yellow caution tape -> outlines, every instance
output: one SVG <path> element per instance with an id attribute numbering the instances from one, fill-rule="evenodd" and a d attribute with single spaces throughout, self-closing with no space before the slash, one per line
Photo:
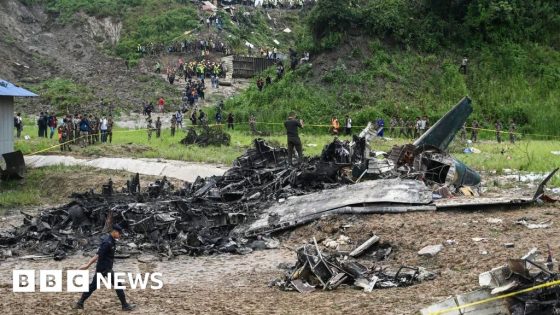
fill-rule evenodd
<path id="1" fill-rule="evenodd" d="M 493 129 L 480 128 L 466 127 L 466 129 L 475 130 L 487 131 L 491 132 L 508 133 L 519 135 L 529 135 L 534 136 L 545 137 L 560 138 L 560 136 L 552 135 L 533 134 L 527 133 L 512 132 L 500 130 L 500 131 Z"/>
<path id="2" fill-rule="evenodd" d="M 560 280 L 556 280 L 554 281 L 548 282 L 521 290 L 512 292 L 502 295 L 485 299 L 479 301 L 466 304 L 459 306 L 437 311 L 429 313 L 429 315 L 439 315 L 454 311 L 478 305 L 489 303 L 498 300 L 503 299 L 517 295 L 548 287 L 560 285 Z"/>
<path id="3" fill-rule="evenodd" d="M 32 153 L 26 154 L 26 156 L 29 156 L 48 151 L 69 143 L 72 143 L 80 139 L 88 137 L 93 136 L 92 134 L 88 134 L 88 135 L 81 136 L 71 140 L 61 143 L 52 146 Z M 131 132 L 144 131 L 149 129 L 136 129 L 134 130 L 130 130 L 114 131 L 111 133 L 124 133 Z M 102 134 L 95 134 L 100 136 Z"/>
<path id="4" fill-rule="evenodd" d="M 523 133 L 504 131 L 497 131 L 497 130 L 481 128 L 466 127 L 464 128 L 472 130 L 474 129 L 482 131 L 496 132 L 503 133 L 508 133 L 519 135 L 526 135 L 542 137 L 560 138 L 560 136 L 550 135 L 533 134 Z M 76 140 L 87 136 L 84 136 L 68 141 L 64 143 L 58 144 L 45 149 L 28 154 L 26 155 L 33 155 L 47 151 L 51 150 L 65 144 L 76 141 Z M 124 130 L 117 131 L 113 131 L 113 133 L 126 133 L 133 132 L 146 131 L 149 129 L 145 128 L 144 129 Z M 307 124 L 304 126 L 313 127 L 321 127 L 329 128 L 333 125 L 323 124 Z M 284 125 L 284 123 L 262 122 L 255 122 L 255 124 L 268 125 Z M 410 127 L 395 126 L 393 127 L 384 127 L 391 129 L 404 129 Z M 209 124 L 206 126 L 210 127 L 226 125 L 227 123 L 222 124 Z M 235 125 L 248 125 L 251 123 L 245 122 L 236 122 Z M 364 128 L 368 126 L 351 126 L 354 128 Z M 152 130 L 156 130 L 154 127 Z"/>

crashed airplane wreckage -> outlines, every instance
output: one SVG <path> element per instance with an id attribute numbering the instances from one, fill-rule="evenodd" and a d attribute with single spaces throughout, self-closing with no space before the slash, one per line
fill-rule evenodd
<path id="1" fill-rule="evenodd" d="M 102 193 L 75 194 L 72 202 L 64 206 L 40 212 L 38 216 L 24 215 L 24 224 L 9 231 L 0 231 L 0 245 L 40 253 L 62 259 L 69 251 L 94 249 L 101 233 L 113 223 L 121 224 L 128 235 L 128 245 L 120 253 L 136 253 L 140 250 L 152 250 L 168 256 L 185 254 L 198 255 L 219 252 L 246 253 L 251 251 L 251 237 L 292 228 L 327 215 L 338 214 L 356 214 L 439 210 L 488 206 L 513 206 L 528 205 L 543 197 L 544 186 L 556 171 L 545 179 L 532 199 L 445 198 L 434 200 L 436 195 L 446 197 L 462 187 L 480 184 L 480 176 L 444 151 L 472 110 L 469 99 L 465 98 L 414 143 L 396 148 L 381 158 L 371 156 L 369 142 L 374 131 L 371 125 L 350 143 L 337 140 L 325 147 L 321 156 L 309 159 L 292 168 L 287 161 L 287 149 L 270 147 L 261 139 L 256 139 L 252 148 L 234 162 L 234 166 L 222 176 L 196 180 L 176 189 L 164 178 L 141 190 L 139 177 L 135 176 L 123 191 L 116 193 L 111 182 L 103 186 Z M 378 180 L 360 181 L 366 177 Z M 359 174 L 351 179 L 349 173 Z"/>
<path id="2" fill-rule="evenodd" d="M 353 259 L 367 252 L 371 253 L 370 257 L 376 262 L 384 262 L 391 253 L 392 249 L 390 245 L 384 244 L 375 248 L 374 244 L 378 243 L 380 238 L 374 235 L 365 242 L 351 251 L 345 252 L 344 248 L 340 251 L 340 245 L 335 241 L 327 239 L 323 243 L 328 247 L 335 243 L 337 250 L 333 253 L 327 253 L 321 250 L 314 237 L 312 244 L 307 244 L 296 250 L 297 260 L 296 265 L 287 269 L 284 278 L 273 280 L 269 286 L 275 286 L 285 291 L 297 291 L 301 293 L 313 292 L 318 288 L 325 290 L 334 290 L 343 285 L 348 285 L 362 289 L 366 292 L 371 292 L 375 289 L 410 286 L 423 281 L 434 279 L 436 275 L 420 267 L 401 266 L 397 269 L 380 265 L 370 268 Z"/>
<path id="3" fill-rule="evenodd" d="M 421 315 L 466 314 L 507 315 L 525 315 L 560 314 L 560 290 L 557 285 L 560 275 L 554 271 L 554 264 L 551 251 L 549 246 L 547 259 L 539 259 L 537 248 L 532 249 L 520 259 L 508 259 L 506 264 L 479 275 L 479 283 L 480 289 L 460 295 L 454 296 L 420 310 Z"/>
<path id="4" fill-rule="evenodd" d="M 251 236 L 281 231 L 316 220 L 326 215 L 346 214 L 389 213 L 415 211 L 430 211 L 456 209 L 477 209 L 481 207 L 516 207 L 533 204 L 543 197 L 545 184 L 556 174 L 557 168 L 541 183 L 533 198 L 512 198 L 463 197 L 464 193 L 475 194 L 469 187 L 478 186 L 481 181 L 480 175 L 461 162 L 455 159 L 445 151 L 472 111 L 471 100 L 465 97 L 418 139 L 412 144 L 394 147 L 390 153 L 377 152 L 373 155 L 368 143 L 378 134 L 371 123 L 359 136 L 354 138 L 352 143 L 344 143 L 336 140 L 325 148 L 322 155 L 323 160 L 330 160 L 342 167 L 352 167 L 352 173 L 357 183 L 326 191 L 321 191 L 302 196 L 295 196 L 284 200 L 280 200 L 267 209 L 253 222 L 235 227 L 234 233 L 247 236 Z M 373 180 L 359 182 L 364 178 Z"/>
<path id="5" fill-rule="evenodd" d="M 115 222 L 121 224 L 127 233 L 126 246 L 120 246 L 119 251 L 122 256 L 147 251 L 155 251 L 167 256 L 180 255 L 197 255 L 224 252 L 243 254 L 251 251 L 251 240 L 239 237 L 230 237 L 231 230 L 236 226 L 256 216 L 270 201 L 332 188 L 351 183 L 350 179 L 340 176 L 336 165 L 316 159 L 301 164 L 296 167 L 288 167 L 286 149 L 269 147 L 262 139 L 253 141 L 255 146 L 236 160 L 233 167 L 220 177 L 198 178 L 194 183 L 185 183 L 184 187 L 175 189 L 165 177 L 141 189 L 139 175 L 133 176 L 121 192 L 117 192 L 111 181 L 103 185 L 101 194 L 90 192 L 72 195 L 74 201 L 62 207 L 41 211 L 38 216 L 24 214 L 23 225 L 7 231 L 0 231 L 0 246 L 7 246 L 20 252 L 28 251 L 60 259 L 77 250 L 93 250 L 96 246 L 100 235 Z"/>

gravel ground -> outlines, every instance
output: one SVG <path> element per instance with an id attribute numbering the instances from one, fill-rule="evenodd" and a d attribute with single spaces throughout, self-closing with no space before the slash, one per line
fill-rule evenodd
<path id="1" fill-rule="evenodd" d="M 511 210 L 466 212 L 462 211 L 384 215 L 350 216 L 328 218 L 280 235 L 283 244 L 280 249 L 260 251 L 243 256 L 221 255 L 205 257 L 178 257 L 172 260 L 142 259 L 130 258 L 116 261 L 115 271 L 163 272 L 164 287 L 160 290 L 127 291 L 129 299 L 138 304 L 137 314 L 358 314 L 413 314 L 423 307 L 446 297 L 475 289 L 478 285 L 478 274 L 505 263 L 507 258 L 519 258 L 534 246 L 544 251 L 548 242 L 554 254 L 560 252 L 560 244 L 557 237 L 559 228 L 556 218 L 559 209 L 555 205 Z M 368 238 L 371 233 L 379 235 L 381 240 L 392 244 L 394 252 L 383 265 L 396 266 L 404 265 L 425 267 L 437 274 L 437 278 L 411 287 L 379 290 L 369 293 L 347 287 L 329 292 L 320 291 L 309 294 L 282 291 L 266 286 L 270 281 L 283 275 L 277 264 L 295 262 L 296 256 L 291 250 L 314 236 L 319 240 L 344 234 L 357 244 Z M 115 293 L 105 289 L 97 292 L 87 301 L 85 311 L 71 311 L 71 305 L 80 295 L 75 293 L 13 293 L 11 287 L 11 273 L 13 269 L 73 269 L 89 259 L 80 253 L 60 262 L 50 260 L 32 261 L 11 258 L 0 262 L 0 307 L 3 314 L 104 314 L 120 309 Z M 522 217 L 540 222 L 550 220 L 554 222 L 550 228 L 531 230 L 513 222 Z M 445 243 L 444 249 L 434 258 L 419 257 L 417 253 L 423 246 Z M 489 218 L 503 219 L 501 223 L 488 223 Z M 514 242 L 515 248 L 505 248 L 503 243 Z M 487 238 L 487 241 L 473 242 L 476 237 Z M 448 246 L 446 240 L 454 240 L 455 244 Z"/>

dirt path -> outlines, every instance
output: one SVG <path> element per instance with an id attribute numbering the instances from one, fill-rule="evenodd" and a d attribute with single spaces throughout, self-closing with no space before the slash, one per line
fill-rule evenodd
<path id="1" fill-rule="evenodd" d="M 25 156 L 26 165 L 30 167 L 41 167 L 55 165 L 80 165 L 93 167 L 102 169 L 123 170 L 133 173 L 139 173 L 144 175 L 163 176 L 192 182 L 199 176 L 203 177 L 216 176 L 222 175 L 228 169 L 226 167 L 209 164 L 195 163 L 158 159 L 142 159 L 120 158 L 109 158 L 105 157 L 93 159 L 80 159 L 70 156 L 44 155 L 37 155 L 33 156 Z"/>

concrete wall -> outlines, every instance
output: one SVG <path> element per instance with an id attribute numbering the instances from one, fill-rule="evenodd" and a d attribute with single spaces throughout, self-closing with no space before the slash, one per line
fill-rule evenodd
<path id="1" fill-rule="evenodd" d="M 14 98 L 10 96 L 0 96 L 0 155 L 5 153 L 14 151 L 13 147 L 14 115 L 14 107 L 13 102 Z"/>

